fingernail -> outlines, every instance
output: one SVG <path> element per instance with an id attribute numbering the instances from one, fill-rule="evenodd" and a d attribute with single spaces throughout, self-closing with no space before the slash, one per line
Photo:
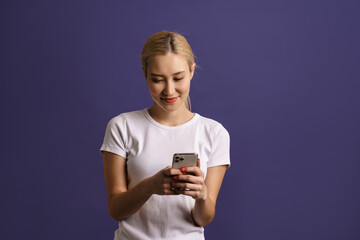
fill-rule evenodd
<path id="1" fill-rule="evenodd" d="M 200 160 L 200 158 L 197 159 Z"/>
<path id="2" fill-rule="evenodd" d="M 180 171 L 183 172 L 185 171 L 185 168 L 181 168 Z"/>
<path id="3" fill-rule="evenodd" d="M 177 176 L 172 176 L 174 177 L 172 178 L 176 180 L 177 178 Z"/>

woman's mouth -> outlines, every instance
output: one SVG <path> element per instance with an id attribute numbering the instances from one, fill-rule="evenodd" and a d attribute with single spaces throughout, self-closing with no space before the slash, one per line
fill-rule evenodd
<path id="1" fill-rule="evenodd" d="M 178 97 L 174 97 L 172 98 L 161 98 L 164 102 L 168 103 L 172 103 L 176 101 Z"/>

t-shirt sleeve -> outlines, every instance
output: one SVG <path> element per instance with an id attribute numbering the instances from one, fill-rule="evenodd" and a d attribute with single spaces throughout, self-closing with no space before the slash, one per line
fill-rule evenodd
<path id="1" fill-rule="evenodd" d="M 216 128 L 212 142 L 212 148 L 210 156 L 208 162 L 208 167 L 212 167 L 221 165 L 225 165 L 230 166 L 230 137 L 228 132 L 221 124 Z"/>
<path id="2" fill-rule="evenodd" d="M 108 122 L 106 129 L 103 143 L 100 149 L 100 152 L 106 151 L 109 152 L 116 154 L 125 158 L 127 157 L 126 141 L 127 137 L 126 130 L 126 121 L 125 116 L 121 115 L 115 117 Z"/>

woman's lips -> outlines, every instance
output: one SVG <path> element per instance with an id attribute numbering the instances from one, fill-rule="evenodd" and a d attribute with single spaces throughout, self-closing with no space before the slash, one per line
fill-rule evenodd
<path id="1" fill-rule="evenodd" d="M 167 103 L 172 103 L 176 101 L 178 97 L 173 97 L 175 98 L 163 98 L 161 99 Z"/>

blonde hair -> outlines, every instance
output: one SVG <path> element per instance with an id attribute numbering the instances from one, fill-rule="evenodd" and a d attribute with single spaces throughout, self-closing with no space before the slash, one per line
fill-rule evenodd
<path id="1" fill-rule="evenodd" d="M 165 31 L 161 31 L 154 34 L 149 37 L 143 46 L 141 58 L 143 68 L 146 78 L 147 74 L 147 67 L 149 59 L 154 56 L 159 55 L 165 55 L 170 52 L 183 56 L 186 59 L 189 66 L 190 74 L 193 70 L 192 67 L 195 62 L 195 58 L 191 48 L 185 37 L 178 33 Z M 191 106 L 189 94 L 185 102 L 187 109 L 191 111 Z"/>

